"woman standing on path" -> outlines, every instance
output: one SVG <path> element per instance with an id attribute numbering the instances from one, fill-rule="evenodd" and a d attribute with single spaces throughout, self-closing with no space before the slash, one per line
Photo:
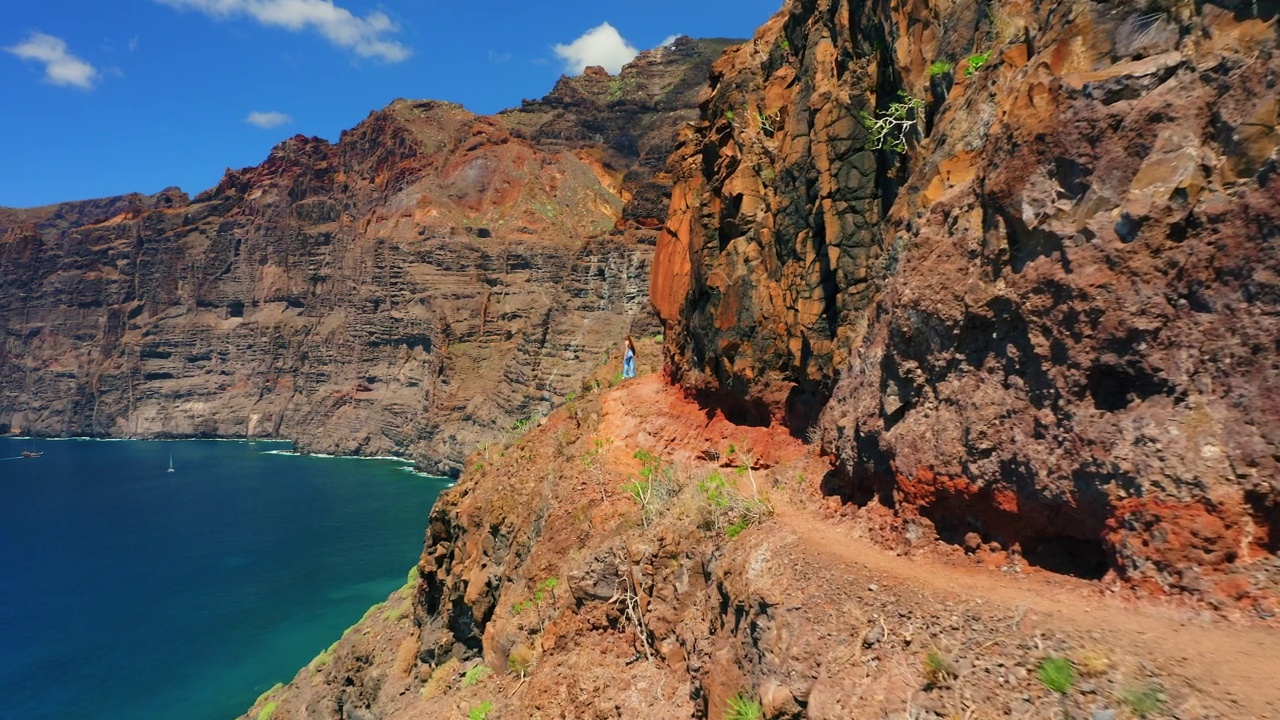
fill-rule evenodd
<path id="1" fill-rule="evenodd" d="M 624 356 L 623 378 L 635 378 L 635 359 L 636 353 L 634 344 L 631 337 L 627 336 L 625 341 Z"/>

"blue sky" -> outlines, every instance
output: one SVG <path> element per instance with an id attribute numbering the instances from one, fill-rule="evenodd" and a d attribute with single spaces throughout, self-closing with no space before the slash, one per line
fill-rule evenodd
<path id="1" fill-rule="evenodd" d="M 0 206 L 24 207 L 138 191 L 149 193 L 177 184 L 192 195 L 217 183 L 225 169 L 256 165 L 280 139 L 299 133 L 336 140 L 339 133 L 397 97 L 451 100 L 486 114 L 544 95 L 562 73 L 577 74 L 583 63 L 616 65 L 635 50 L 656 47 L 673 35 L 747 38 L 780 7 L 782 0 L 646 0 L 628 3 L 422 0 L 21 0 L 6 4 L 0 30 Z"/>

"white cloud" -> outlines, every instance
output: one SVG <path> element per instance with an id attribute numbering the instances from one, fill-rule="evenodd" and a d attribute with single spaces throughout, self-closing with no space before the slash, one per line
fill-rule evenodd
<path id="1" fill-rule="evenodd" d="M 580 74 L 586 67 L 594 65 L 602 66 L 612 74 L 618 73 L 624 65 L 635 57 L 639 51 L 628 43 L 609 23 L 605 22 L 587 32 L 567 45 L 558 44 L 553 47 L 554 52 L 564 63 L 565 70 L 572 74 Z"/>
<path id="2" fill-rule="evenodd" d="M 665 47 L 669 46 L 677 40 L 682 35 L 676 34 L 672 34 L 663 40 L 657 47 Z"/>
<path id="3" fill-rule="evenodd" d="M 245 118 L 245 122 L 267 129 L 274 128 L 292 122 L 292 118 L 288 115 L 277 111 L 253 111 Z"/>
<path id="4" fill-rule="evenodd" d="M 55 36 L 33 31 L 26 41 L 11 47 L 5 47 L 5 51 L 25 60 L 33 60 L 45 64 L 45 80 L 56 85 L 68 85 L 90 90 L 99 75 L 99 71 L 87 62 L 69 53 L 66 42 Z"/>
<path id="5" fill-rule="evenodd" d="M 179 9 L 193 9 L 216 18 L 248 16 L 264 25 L 284 28 L 293 31 L 314 30 L 335 45 L 349 49 L 361 57 L 376 58 L 389 62 L 397 62 L 407 59 L 411 53 L 409 48 L 385 36 L 400 29 L 385 13 L 375 11 L 362 18 L 328 0 L 154 0 L 162 4 Z"/>

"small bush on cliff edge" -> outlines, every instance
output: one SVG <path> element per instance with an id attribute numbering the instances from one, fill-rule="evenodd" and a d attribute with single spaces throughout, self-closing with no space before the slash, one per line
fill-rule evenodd
<path id="1" fill-rule="evenodd" d="M 887 149 L 902 153 L 906 152 L 908 141 L 919 134 L 924 102 L 904 92 L 900 93 L 900 101 L 890 104 L 883 114 L 877 117 L 864 111 L 860 115 L 861 121 L 868 133 L 866 149 L 870 150 Z"/>
<path id="2" fill-rule="evenodd" d="M 772 514 L 772 508 L 766 500 L 756 497 L 747 497 L 740 493 L 728 483 L 725 477 L 718 472 L 713 472 L 698 483 L 698 490 L 702 497 L 706 507 L 710 512 L 707 522 L 711 529 L 723 530 L 730 539 L 736 538 L 740 533 L 753 525 L 758 524 Z"/>
<path id="3" fill-rule="evenodd" d="M 964 77 L 970 77 L 976 73 L 979 68 L 987 62 L 993 51 L 985 51 L 987 52 L 973 54 L 967 57 L 965 61 L 966 67 L 964 71 Z"/>
<path id="4" fill-rule="evenodd" d="M 633 456 L 641 462 L 640 478 L 621 487 L 641 506 L 643 526 L 647 527 L 666 503 L 675 496 L 678 489 L 672 478 L 673 472 L 671 467 L 651 452 L 639 449 Z"/>

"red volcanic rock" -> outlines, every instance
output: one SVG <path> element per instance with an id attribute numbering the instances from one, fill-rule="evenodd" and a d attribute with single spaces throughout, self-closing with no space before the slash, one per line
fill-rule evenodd
<path id="1" fill-rule="evenodd" d="M 1153 14 L 1129 5 L 1002 6 L 995 16 L 962 4 L 862 8 L 847 13 L 821 2 L 793 5 L 714 65 L 700 122 L 683 136 L 670 214 L 656 251 L 650 292 L 666 332 L 670 376 L 746 423 L 784 422 L 803 434 L 821 410 L 817 430 L 839 467 L 828 486 L 851 502 L 875 498 L 903 517 L 925 515 L 945 539 L 1020 544 L 1029 562 L 1093 577 L 1109 570 L 1162 591 L 1208 592 L 1218 576 L 1265 595 L 1280 588 L 1277 511 L 1280 500 L 1280 242 L 1280 205 L 1274 77 L 1280 70 L 1275 22 L 1206 5 Z M 862 113 L 879 118 L 904 94 L 923 101 L 906 153 L 869 149 Z"/>

